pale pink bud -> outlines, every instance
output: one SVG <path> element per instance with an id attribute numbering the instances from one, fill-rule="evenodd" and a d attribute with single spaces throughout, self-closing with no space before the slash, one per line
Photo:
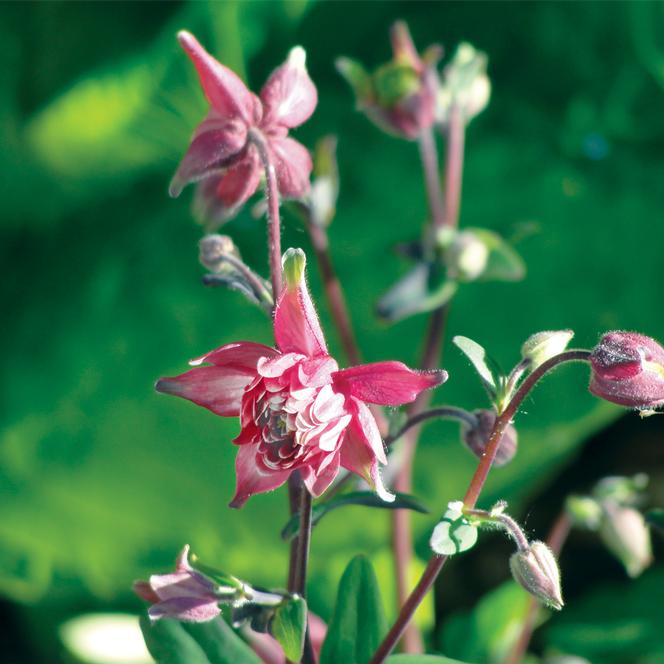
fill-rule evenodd
<path id="1" fill-rule="evenodd" d="M 510 561 L 511 572 L 516 582 L 532 595 L 548 606 L 555 609 L 560 610 L 563 606 L 558 565 L 553 553 L 542 541 L 533 541 L 527 549 L 518 551 L 511 556 Z"/>
<path id="2" fill-rule="evenodd" d="M 483 456 L 497 417 L 495 411 L 484 409 L 479 409 L 472 412 L 476 419 L 476 424 L 472 425 L 464 420 L 461 425 L 462 440 L 469 449 L 479 458 Z M 510 423 L 506 428 L 497 449 L 494 465 L 499 466 L 507 464 L 516 454 L 518 442 L 518 436 L 515 427 Z"/>

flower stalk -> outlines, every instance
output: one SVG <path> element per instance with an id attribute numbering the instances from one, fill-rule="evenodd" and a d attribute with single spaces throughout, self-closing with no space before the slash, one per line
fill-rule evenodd
<path id="1" fill-rule="evenodd" d="M 542 364 L 525 379 L 504 410 L 496 420 L 487 444 L 486 452 L 480 461 L 467 489 L 463 502 L 467 510 L 474 508 L 485 483 L 497 451 L 502 436 L 521 404 L 539 380 L 548 372 L 563 363 L 578 361 L 588 362 L 591 352 L 586 350 L 569 350 L 554 356 Z M 371 660 L 369 664 L 382 664 L 392 651 L 402 636 L 417 608 L 432 586 L 449 556 L 433 554 L 419 581 L 405 602 L 396 620 Z"/>

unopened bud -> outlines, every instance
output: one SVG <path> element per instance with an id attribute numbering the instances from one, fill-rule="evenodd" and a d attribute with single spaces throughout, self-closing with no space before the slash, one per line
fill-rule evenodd
<path id="1" fill-rule="evenodd" d="M 306 265 L 306 256 L 303 250 L 299 248 L 290 248 L 283 254 L 282 261 L 283 278 L 288 288 L 295 288 L 301 283 L 304 278 L 304 273 Z"/>
<path id="2" fill-rule="evenodd" d="M 535 541 L 530 544 L 527 550 L 515 552 L 510 559 L 510 566 L 512 574 L 516 582 L 532 595 L 548 606 L 555 609 L 560 610 L 563 606 L 558 565 L 554 555 L 550 549 L 542 541 Z"/>
<path id="3" fill-rule="evenodd" d="M 609 550 L 621 561 L 630 577 L 637 577 L 652 563 L 652 551 L 649 531 L 642 514 L 632 507 L 622 506 L 609 499 L 601 502 L 602 516 L 599 527 L 599 533 L 602 540 Z"/>
<path id="4" fill-rule="evenodd" d="M 602 515 L 602 509 L 599 503 L 592 498 L 585 496 L 580 496 L 572 495 L 567 498 L 565 505 L 566 510 L 575 525 L 583 527 L 592 530 L 596 530 L 599 526 Z"/>
<path id="5" fill-rule="evenodd" d="M 444 259 L 450 278 L 466 282 L 473 281 L 482 275 L 487 265 L 489 257 L 489 248 L 473 231 L 463 231 L 456 234 L 444 252 Z"/>
<path id="6" fill-rule="evenodd" d="M 240 259 L 240 254 L 232 239 L 228 235 L 210 234 L 203 237 L 199 242 L 199 259 L 201 264 L 209 271 L 216 274 L 222 274 L 234 272 L 235 268 L 230 265 L 227 260 L 229 256 L 236 259 Z"/>
<path id="7" fill-rule="evenodd" d="M 467 43 L 462 43 L 458 47 L 453 59 L 445 69 L 442 83 L 439 90 L 437 102 L 436 118 L 439 123 L 444 124 L 448 123 L 452 107 L 460 110 L 466 122 L 480 113 L 488 104 L 491 91 L 491 84 L 486 72 L 487 64 L 487 56 Z"/>
<path id="8" fill-rule="evenodd" d="M 664 348 L 652 338 L 636 333 L 617 331 L 604 334 L 598 345 L 594 348 L 590 357 L 592 371 L 589 389 L 594 395 L 611 402 L 639 409 L 647 409 L 664 405 Z"/>
<path id="9" fill-rule="evenodd" d="M 523 344 L 521 350 L 522 358 L 530 361 L 530 369 L 533 370 L 551 358 L 563 352 L 575 334 L 572 330 L 561 330 L 559 331 L 544 331 L 531 335 Z"/>
<path id="10" fill-rule="evenodd" d="M 461 427 L 462 440 L 469 449 L 479 458 L 483 456 L 497 417 L 495 411 L 484 409 L 480 409 L 473 412 L 477 423 L 471 426 L 469 422 L 462 422 Z M 510 423 L 506 428 L 497 449 L 494 465 L 499 466 L 507 464 L 516 454 L 518 442 L 518 436 L 515 427 Z"/>

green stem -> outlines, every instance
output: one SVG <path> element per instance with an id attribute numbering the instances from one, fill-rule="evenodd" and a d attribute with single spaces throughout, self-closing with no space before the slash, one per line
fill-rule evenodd
<path id="1" fill-rule="evenodd" d="M 485 453 L 478 465 L 464 497 L 464 506 L 468 509 L 474 508 L 496 455 L 503 433 L 523 401 L 538 381 L 548 372 L 562 363 L 576 361 L 588 361 L 590 350 L 569 350 L 553 357 L 538 367 L 525 379 L 504 410 L 497 418 L 489 437 Z M 421 578 L 403 606 L 394 624 L 368 664 L 382 664 L 392 651 L 405 631 L 417 608 L 432 586 L 449 556 L 433 554 Z"/>

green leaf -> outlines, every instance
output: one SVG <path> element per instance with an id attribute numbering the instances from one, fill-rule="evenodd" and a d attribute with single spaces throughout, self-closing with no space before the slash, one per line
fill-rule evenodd
<path id="1" fill-rule="evenodd" d="M 140 626 L 149 652 L 158 664 L 211 664 L 204 651 L 184 628 L 183 624 L 177 621 L 169 619 L 162 619 L 152 624 L 146 614 L 140 617 Z"/>
<path id="2" fill-rule="evenodd" d="M 416 655 L 400 654 L 391 656 L 386 660 L 386 664 L 468 664 L 459 660 L 447 658 L 442 656 L 421 654 L 422 655 Z"/>
<path id="3" fill-rule="evenodd" d="M 428 513 L 428 509 L 424 506 L 412 495 L 397 492 L 394 502 L 386 502 L 373 492 L 369 491 L 358 491 L 339 495 L 325 502 L 314 505 L 312 512 L 312 525 L 318 524 L 324 516 L 335 509 L 348 505 L 359 505 L 376 508 L 389 509 L 408 509 L 422 513 Z M 289 540 L 297 536 L 299 529 L 299 512 L 291 517 L 281 533 L 281 537 L 285 540 Z"/>
<path id="4" fill-rule="evenodd" d="M 445 623 L 439 645 L 441 650 L 455 657 L 474 662 L 502 662 L 517 638 L 529 605 L 529 595 L 513 581 L 508 581 L 484 596 L 472 611 L 455 614 Z"/>
<path id="5" fill-rule="evenodd" d="M 261 660 L 251 649 L 227 624 L 223 619 L 219 618 L 203 623 L 184 623 L 169 619 L 161 619 L 152 624 L 145 614 L 139 622 L 149 651 L 158 664 L 261 664 Z"/>
<path id="6" fill-rule="evenodd" d="M 377 648 L 386 632 L 386 624 L 376 578 L 372 566 L 364 556 L 356 556 L 349 564 L 342 577 L 339 586 L 336 605 L 321 652 L 320 664 L 366 664 Z"/>
<path id="7" fill-rule="evenodd" d="M 299 661 L 302 655 L 306 630 L 307 608 L 306 602 L 303 598 L 297 597 L 289 600 L 277 608 L 270 629 L 272 635 L 281 645 L 288 660 Z"/>
<path id="8" fill-rule="evenodd" d="M 478 528 L 470 523 L 461 510 L 463 504 L 459 502 L 449 504 L 447 509 L 441 520 L 435 527 L 430 539 L 431 548 L 437 555 L 454 555 L 468 550 L 474 546 L 478 538 Z"/>
<path id="9" fill-rule="evenodd" d="M 526 265 L 522 258 L 508 242 L 495 232 L 480 228 L 467 228 L 466 231 L 474 233 L 476 237 L 482 241 L 489 251 L 487 263 L 479 280 L 484 281 L 520 281 L 526 276 Z"/>
<path id="10" fill-rule="evenodd" d="M 487 354 L 485 349 L 478 343 L 467 337 L 456 335 L 452 340 L 455 345 L 462 351 L 471 362 L 477 372 L 485 387 L 491 396 L 495 396 L 503 380 L 502 372 L 495 361 Z"/>

